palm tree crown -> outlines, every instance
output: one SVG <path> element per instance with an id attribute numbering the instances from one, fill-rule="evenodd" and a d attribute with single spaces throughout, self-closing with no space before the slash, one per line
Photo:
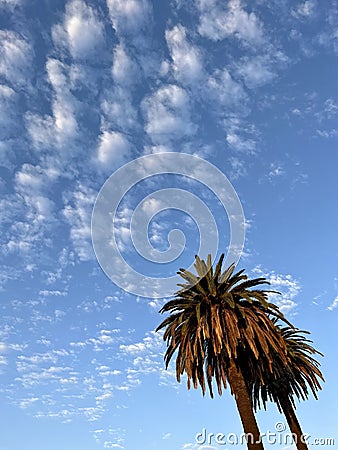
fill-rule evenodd
<path id="1" fill-rule="evenodd" d="M 166 368 L 177 349 L 176 375 L 179 382 L 183 372 L 187 375 L 189 389 L 192 380 L 194 388 L 200 385 L 204 396 L 206 389 L 205 377 L 212 397 L 212 379 L 215 378 L 219 394 L 222 394 L 222 387 L 226 387 L 227 372 L 230 362 L 237 361 L 239 348 L 253 361 L 257 361 L 262 353 L 266 355 L 271 373 L 272 371 L 273 354 L 278 354 L 282 362 L 286 363 L 286 350 L 281 334 L 273 332 L 274 325 L 269 315 L 285 320 L 278 307 L 268 302 L 268 291 L 254 288 L 268 281 L 264 278 L 248 279 L 247 275 L 243 274 L 244 270 L 234 273 L 235 266 L 231 265 L 226 271 L 221 271 L 224 255 L 222 255 L 214 271 L 210 254 L 206 262 L 196 256 L 195 266 L 197 276 L 182 268 L 178 273 L 187 281 L 183 284 L 179 284 L 182 288 L 175 294 L 175 298 L 164 305 L 160 313 L 171 312 L 170 316 L 161 323 L 156 331 L 165 328 L 163 339 L 167 341 L 167 350 L 165 356 Z"/>
<path id="2" fill-rule="evenodd" d="M 260 365 L 261 372 L 258 376 L 257 367 L 253 369 L 257 375 L 247 374 L 247 378 L 253 381 L 251 387 L 253 402 L 255 409 L 260 408 L 262 402 L 265 410 L 267 400 L 274 401 L 277 405 L 280 412 L 283 408 L 282 399 L 287 397 L 295 408 L 294 396 L 299 400 L 304 400 L 308 399 L 309 389 L 317 400 L 317 391 L 321 390 L 320 380 L 324 381 L 323 375 L 319 369 L 320 364 L 311 356 L 316 354 L 322 356 L 324 355 L 311 346 L 312 341 L 306 338 L 303 334 L 310 334 L 309 332 L 288 326 L 282 326 L 276 323 L 276 331 L 280 333 L 286 345 L 288 364 L 284 365 L 278 353 L 274 353 L 273 372 L 266 370 L 264 373 L 264 364 Z"/>

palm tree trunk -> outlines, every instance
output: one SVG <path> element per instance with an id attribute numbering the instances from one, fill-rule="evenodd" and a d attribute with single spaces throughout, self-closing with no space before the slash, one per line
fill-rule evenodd
<path id="1" fill-rule="evenodd" d="M 260 438 L 260 434 L 255 416 L 254 416 L 252 404 L 242 372 L 238 370 L 236 364 L 232 361 L 228 369 L 228 378 L 232 393 L 234 395 L 238 411 L 240 416 L 244 431 L 247 437 L 247 445 L 249 450 L 264 450 L 264 448 Z"/>
<path id="2" fill-rule="evenodd" d="M 294 442 L 298 450 L 308 450 L 308 447 L 306 443 L 302 441 L 303 432 L 302 431 L 299 422 L 295 413 L 294 408 L 290 400 L 287 395 L 280 396 L 280 404 L 288 424 L 293 437 Z"/>

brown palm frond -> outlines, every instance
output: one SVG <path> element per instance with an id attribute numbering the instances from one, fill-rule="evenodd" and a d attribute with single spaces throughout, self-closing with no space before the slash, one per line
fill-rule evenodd
<path id="1" fill-rule="evenodd" d="M 266 409 L 266 404 L 268 400 L 275 402 L 279 410 L 282 411 L 281 402 L 286 396 L 295 408 L 295 397 L 299 400 L 304 400 L 308 399 L 310 390 L 317 400 L 317 392 L 321 389 L 320 380 L 324 382 L 324 377 L 319 369 L 320 365 L 313 355 L 324 356 L 312 346 L 312 341 L 304 337 L 310 332 L 287 326 L 282 326 L 275 321 L 276 331 L 283 339 L 285 343 L 287 351 L 287 363 L 281 359 L 278 351 L 271 351 L 272 356 L 273 372 L 265 370 L 264 355 L 262 363 L 259 367 L 250 366 L 244 362 L 243 369 L 246 373 L 246 379 L 251 380 L 248 384 L 251 392 L 253 404 L 256 410 L 262 406 Z"/>
<path id="2" fill-rule="evenodd" d="M 215 380 L 219 395 L 227 385 L 227 372 L 230 360 L 239 364 L 239 354 L 245 353 L 248 365 L 256 366 L 261 354 L 265 353 L 271 373 L 274 353 L 278 353 L 281 363 L 287 364 L 286 349 L 282 335 L 274 332 L 275 326 L 271 317 L 275 317 L 288 324 L 278 307 L 268 301 L 269 292 L 256 287 L 269 283 L 263 277 L 249 280 L 243 269 L 236 273 L 234 264 L 222 272 L 223 254 L 213 270 L 210 254 L 206 262 L 195 256 L 196 275 L 182 268 L 178 272 L 185 281 L 173 299 L 168 302 L 161 308 L 160 313 L 171 313 L 158 327 L 156 331 L 164 329 L 163 339 L 168 343 L 164 359 L 167 367 L 176 352 L 176 377 L 179 382 L 184 372 L 187 376 L 188 388 L 191 384 L 196 388 L 200 386 L 204 395 L 207 389 L 213 397 L 212 380 Z"/>

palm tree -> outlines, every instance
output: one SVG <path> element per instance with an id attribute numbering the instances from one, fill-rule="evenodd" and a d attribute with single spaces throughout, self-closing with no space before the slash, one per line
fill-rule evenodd
<path id="1" fill-rule="evenodd" d="M 268 302 L 268 291 L 254 288 L 267 282 L 265 278 L 248 279 L 243 270 L 233 273 L 236 266 L 232 265 L 222 273 L 222 266 L 224 255 L 222 255 L 214 271 L 210 254 L 206 262 L 196 256 L 195 265 L 197 276 L 182 268 L 179 273 L 185 281 L 173 299 L 165 304 L 160 311 L 161 313 L 170 312 L 169 316 L 158 326 L 157 331 L 165 328 L 163 338 L 168 344 L 164 359 L 167 368 L 177 349 L 176 366 L 176 376 L 179 383 L 182 373 L 186 372 L 188 389 L 193 382 L 194 389 L 200 385 L 204 396 L 206 389 L 206 381 L 211 398 L 213 397 L 212 380 L 215 379 L 219 395 L 222 395 L 222 387 L 226 388 L 228 382 L 235 400 L 250 450 L 259 450 L 263 449 L 250 395 L 238 361 L 239 352 L 245 352 L 252 363 L 259 365 L 259 358 L 263 352 L 266 356 L 272 373 L 273 354 L 277 354 L 286 365 L 286 348 L 281 334 L 274 332 L 275 328 L 270 316 L 285 320 L 278 307 Z"/>
<path id="2" fill-rule="evenodd" d="M 243 369 L 248 385 L 252 398 L 255 411 L 260 408 L 262 403 L 265 410 L 267 400 L 275 402 L 280 412 L 283 412 L 290 428 L 293 438 L 298 450 L 308 450 L 306 443 L 302 438 L 303 433 L 295 412 L 295 406 L 294 396 L 301 400 L 307 399 L 309 395 L 309 387 L 317 400 L 317 391 L 321 389 L 319 379 L 324 380 L 323 376 L 319 368 L 319 364 L 311 355 L 323 355 L 311 346 L 312 341 L 301 334 L 310 334 L 309 332 L 286 326 L 282 326 L 276 323 L 276 331 L 283 337 L 287 351 L 288 364 L 286 366 L 278 353 L 272 351 L 273 357 L 273 372 L 265 369 L 264 360 L 260 366 L 249 365 L 243 358 Z"/>

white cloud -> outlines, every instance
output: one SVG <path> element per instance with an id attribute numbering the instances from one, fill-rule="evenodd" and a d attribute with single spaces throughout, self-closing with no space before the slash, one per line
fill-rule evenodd
<path id="1" fill-rule="evenodd" d="M 91 242 L 91 214 L 96 196 L 94 191 L 90 188 L 80 183 L 78 183 L 74 192 L 70 193 L 69 198 L 63 212 L 63 214 L 70 226 L 70 238 L 77 254 L 81 261 L 91 260 L 94 257 Z"/>
<path id="2" fill-rule="evenodd" d="M 116 132 L 103 131 L 99 139 L 99 144 L 97 152 L 97 161 L 100 167 L 106 171 L 110 171 L 115 168 L 128 158 L 130 154 L 131 148 L 130 142 L 128 140 L 122 133 Z"/>
<path id="3" fill-rule="evenodd" d="M 113 63 L 112 72 L 113 78 L 115 82 L 121 85 L 132 85 L 137 81 L 139 76 L 137 64 L 135 62 L 128 54 L 124 45 L 120 44 L 115 47 L 114 52 L 114 59 Z"/>
<path id="4" fill-rule="evenodd" d="M 118 33 L 122 34 L 127 33 L 136 34 L 148 23 L 151 13 L 151 6 L 148 0 L 107 0 L 111 20 L 113 26 Z"/>
<path id="5" fill-rule="evenodd" d="M 281 164 L 273 163 L 271 164 L 270 165 L 270 171 L 268 175 L 268 176 L 271 180 L 273 178 L 282 176 L 285 172 Z"/>
<path id="6" fill-rule="evenodd" d="M 13 212 L 15 215 L 12 219 L 4 234 L 8 238 L 3 250 L 10 253 L 17 251 L 29 259 L 34 259 L 35 253 L 31 250 L 42 245 L 48 245 L 51 243 L 49 231 L 55 220 L 54 212 L 55 208 L 54 202 L 50 199 L 46 191 L 48 184 L 48 172 L 39 166 L 34 166 L 30 164 L 25 164 L 16 172 L 15 179 L 15 190 L 18 195 L 11 199 L 12 205 L 9 214 Z"/>
<path id="7" fill-rule="evenodd" d="M 273 294 L 269 294 L 270 301 L 276 304 L 280 308 L 281 312 L 286 314 L 293 313 L 297 305 L 295 300 L 301 290 L 300 283 L 290 275 L 286 275 L 278 274 L 273 271 L 269 272 L 263 271 L 258 265 L 253 271 L 256 275 L 264 277 L 270 283 L 270 287 L 268 286 L 264 288 L 268 290 L 270 289 L 281 293 L 283 295 Z"/>
<path id="8" fill-rule="evenodd" d="M 19 88 L 27 84 L 27 82 L 31 77 L 31 71 L 33 59 L 33 50 L 30 44 L 24 38 L 14 31 L 0 30 L 0 75 L 4 77 L 14 88 Z"/>
<path id="9" fill-rule="evenodd" d="M 146 119 L 146 131 L 149 135 L 154 143 L 161 144 L 176 138 L 180 138 L 193 135 L 196 131 L 197 127 L 191 122 L 190 100 L 186 91 L 178 86 L 174 85 L 166 85 L 158 89 L 154 94 L 143 101 L 143 108 Z"/>
<path id="10" fill-rule="evenodd" d="M 51 58 L 47 60 L 46 67 L 47 72 L 49 81 L 55 91 L 60 94 L 63 92 L 68 90 L 68 81 L 66 71 L 66 65 L 59 60 Z"/>
<path id="11" fill-rule="evenodd" d="M 20 279 L 22 278 L 22 271 L 17 269 L 14 269 L 12 263 L 11 266 L 9 266 L 1 263 L 0 268 L 0 291 L 3 291 L 5 286 L 7 282 Z M 6 253 L 6 249 L 2 248 L 2 253 Z"/>
<path id="12" fill-rule="evenodd" d="M 235 157 L 230 157 L 229 162 L 231 167 L 230 178 L 233 180 L 235 180 L 246 175 L 247 174 L 245 162 Z"/>
<path id="13" fill-rule="evenodd" d="M 123 354 L 134 355 L 138 355 L 146 353 L 152 354 L 156 354 L 160 352 L 164 347 L 161 333 L 150 332 L 152 333 L 147 333 L 146 337 L 142 341 L 126 345 L 124 344 L 120 345 L 120 349 Z"/>
<path id="14" fill-rule="evenodd" d="M 120 251 L 127 252 L 133 250 L 133 244 L 132 246 L 130 227 L 130 222 L 133 210 L 125 206 L 118 209 L 117 214 L 114 221 L 114 230 L 116 242 L 118 247 Z"/>
<path id="15" fill-rule="evenodd" d="M 227 115 L 235 110 L 239 112 L 243 111 L 247 102 L 248 98 L 241 84 L 234 80 L 228 70 L 225 68 L 222 70 L 216 70 L 208 77 L 205 89 L 208 96 L 211 102 L 212 107 L 216 109 L 219 108 L 222 115 Z"/>
<path id="16" fill-rule="evenodd" d="M 251 89 L 257 88 L 271 82 L 277 75 L 279 70 L 286 68 L 290 60 L 282 51 L 276 48 L 271 44 L 266 43 L 263 54 L 255 56 L 245 56 L 238 61 L 234 66 L 236 72 L 241 77 L 248 88 Z"/>
<path id="17" fill-rule="evenodd" d="M 312 17 L 315 13 L 316 9 L 316 1 L 314 0 L 306 0 L 305 2 L 301 3 L 295 8 L 292 9 L 291 13 L 294 17 L 302 19 L 308 18 Z"/>
<path id="18" fill-rule="evenodd" d="M 68 277 L 66 276 L 65 271 L 69 266 L 74 266 L 74 253 L 68 249 L 64 248 L 58 254 L 57 262 L 56 260 L 53 267 L 54 271 L 47 271 L 42 274 L 46 276 L 46 281 L 48 285 L 52 284 L 61 279 L 67 281 L 68 281 Z"/>
<path id="19" fill-rule="evenodd" d="M 26 0 L 0 0 L 0 8 L 3 7 L 13 8 L 17 6 L 19 6 Z"/>
<path id="20" fill-rule="evenodd" d="M 222 3 L 216 0 L 198 0 L 198 7 L 200 14 L 200 22 L 198 30 L 201 35 L 215 41 L 222 40 L 230 36 L 234 36 L 241 40 L 251 44 L 261 44 L 263 41 L 263 28 L 261 22 L 253 12 L 249 13 L 243 9 L 240 0 L 230 0 L 227 4 L 227 8 L 224 7 Z"/>
<path id="21" fill-rule="evenodd" d="M 44 169 L 38 165 L 35 166 L 31 164 L 24 164 L 21 169 L 17 172 L 16 177 L 16 183 L 19 190 L 21 194 L 25 194 L 31 196 L 37 195 L 41 194 L 43 190 L 45 190 L 49 180 L 48 175 L 50 174 Z"/>
<path id="22" fill-rule="evenodd" d="M 175 373 L 171 367 L 167 370 L 163 367 L 163 356 L 165 349 L 162 333 L 156 333 L 152 332 L 145 335 L 147 336 L 140 341 L 129 344 L 124 344 L 120 345 L 120 355 L 125 360 L 129 358 L 130 364 L 126 371 L 127 376 L 125 382 L 121 385 L 120 389 L 129 390 L 138 386 L 142 381 L 142 376 L 154 374 L 159 377 L 159 385 L 164 385 L 173 387 L 176 389 Z"/>
<path id="23" fill-rule="evenodd" d="M 182 445 L 181 450 L 217 450 L 217 447 L 210 445 L 199 445 L 201 444 L 194 442 L 196 443 L 186 443 Z"/>
<path id="24" fill-rule="evenodd" d="M 155 198 L 150 198 L 145 201 L 144 201 L 142 205 L 142 209 L 147 215 L 148 216 L 153 214 L 159 210 L 163 205 L 162 201 Z"/>
<path id="25" fill-rule="evenodd" d="M 28 409 L 26 408 L 33 406 L 31 405 L 39 401 L 41 399 L 38 397 L 31 397 L 29 398 L 21 399 L 20 404 L 19 402 L 19 407 L 22 409 Z"/>
<path id="26" fill-rule="evenodd" d="M 110 449 L 115 448 L 122 449 L 126 448 L 124 446 L 118 443 L 110 441 L 106 441 L 103 443 L 103 447 L 106 448 Z"/>
<path id="27" fill-rule="evenodd" d="M 102 22 L 98 18 L 97 14 L 94 9 L 86 5 L 82 0 L 76 0 L 67 4 L 65 21 L 64 25 L 67 32 L 70 51 L 74 58 L 87 58 L 90 56 L 96 56 L 95 52 L 102 43 L 104 39 L 104 30 Z"/>
<path id="28" fill-rule="evenodd" d="M 68 70 L 68 74 L 70 85 L 71 90 L 76 92 L 81 91 L 86 93 L 86 98 L 85 100 L 87 104 L 91 103 L 94 99 L 95 102 L 97 98 L 102 89 L 102 76 L 104 72 L 101 67 L 95 66 L 97 65 L 87 64 L 82 61 L 77 61 L 70 65 Z"/>
<path id="29" fill-rule="evenodd" d="M 61 142 L 69 138 L 75 137 L 78 128 L 75 113 L 75 100 L 69 91 L 69 87 L 65 65 L 59 61 L 54 59 L 48 59 L 46 66 L 49 80 L 55 92 L 52 109 L 54 118 L 55 130 L 57 132 L 57 136 Z"/>
<path id="30" fill-rule="evenodd" d="M 134 106 L 132 97 L 130 94 L 130 89 L 125 89 L 121 87 L 117 87 L 114 89 L 105 91 L 102 97 L 101 109 L 103 114 L 101 118 L 103 128 L 117 128 L 125 131 L 130 130 L 136 131 L 140 127 L 138 119 L 138 115 L 137 108 Z"/>
<path id="31" fill-rule="evenodd" d="M 316 132 L 318 135 L 319 136 L 326 139 L 334 138 L 338 136 L 338 129 L 322 130 L 317 129 Z"/>
<path id="32" fill-rule="evenodd" d="M 0 87 L 0 91 L 1 99 L 9 99 L 15 95 L 15 91 L 8 86 L 1 84 Z"/>
<path id="33" fill-rule="evenodd" d="M 20 170 L 16 173 L 16 190 L 21 195 L 24 200 L 26 205 L 29 209 L 27 216 L 29 218 L 32 225 L 36 222 L 40 227 L 50 222 L 54 221 L 53 213 L 54 209 L 54 203 L 47 194 L 46 190 L 53 178 L 53 173 L 47 169 L 29 164 L 24 164 Z"/>
<path id="34" fill-rule="evenodd" d="M 0 341 L 0 353 L 5 353 L 7 352 L 7 348 L 8 348 L 6 344 L 5 343 Z"/>
<path id="35" fill-rule="evenodd" d="M 124 449 L 125 434 L 125 430 L 119 428 L 113 429 L 109 426 L 108 430 L 100 429 L 96 430 L 93 432 L 96 442 L 101 444 L 105 448 L 109 448 Z"/>
<path id="36" fill-rule="evenodd" d="M 171 56 L 173 62 L 172 67 L 176 79 L 182 82 L 193 83 L 199 80 L 203 74 L 203 63 L 200 51 L 187 40 L 186 31 L 184 27 L 179 24 L 170 30 L 166 30 L 165 35 L 167 43 Z"/>
<path id="37" fill-rule="evenodd" d="M 2 141 L 11 137 L 15 137 L 17 133 L 18 120 L 16 110 L 18 97 L 16 93 L 13 89 L 6 85 L 0 84 L 0 132 Z"/>
<path id="38" fill-rule="evenodd" d="M 231 118 L 224 121 L 224 125 L 226 132 L 226 141 L 229 146 L 234 150 L 248 154 L 254 154 L 256 150 L 257 131 L 253 125 L 249 125 L 245 123 L 245 121 L 238 118 Z"/>
<path id="39" fill-rule="evenodd" d="M 254 140 L 250 139 L 249 140 L 245 139 L 236 133 L 232 131 L 229 131 L 226 136 L 226 140 L 230 147 L 232 147 L 237 150 L 250 153 L 255 150 L 256 144 Z"/>
<path id="40" fill-rule="evenodd" d="M 48 116 L 40 116 L 29 112 L 25 114 L 26 127 L 28 132 L 34 146 L 34 147 L 38 148 L 45 147 L 53 143 L 54 129 L 54 122 L 52 117 Z"/>
<path id="41" fill-rule="evenodd" d="M 324 103 L 324 107 L 323 114 L 325 114 L 328 119 L 330 119 L 336 117 L 338 113 L 338 106 L 337 102 L 333 99 L 332 98 L 328 98 Z"/>
<path id="42" fill-rule="evenodd" d="M 52 36 L 55 46 L 62 49 L 68 49 L 73 58 L 79 60 L 86 60 L 97 56 L 97 52 L 102 46 L 104 42 L 104 27 L 98 16 L 97 12 L 90 6 L 81 0 L 74 0 L 67 3 L 64 19 L 62 24 L 56 24 L 52 29 Z"/>
<path id="43" fill-rule="evenodd" d="M 327 309 L 331 311 L 332 311 L 336 308 L 338 307 L 338 296 L 337 296 L 332 303 Z"/>
<path id="44" fill-rule="evenodd" d="M 55 59 L 48 59 L 46 65 L 48 79 L 53 89 L 52 108 L 53 116 L 42 116 L 28 112 L 25 117 L 26 119 L 26 126 L 33 143 L 36 148 L 55 147 L 64 148 L 67 143 L 67 152 L 62 153 L 64 160 L 60 156 L 54 159 L 54 163 L 65 162 L 72 154 L 73 149 L 70 144 L 78 135 L 78 125 L 76 116 L 77 112 L 77 102 L 70 90 L 69 67 L 60 61 Z"/>
<path id="45" fill-rule="evenodd" d="M 45 297 L 50 296 L 66 296 L 67 294 L 67 292 L 66 291 L 54 290 L 40 290 L 39 293 L 39 295 L 41 295 Z"/>
<path id="46" fill-rule="evenodd" d="M 241 60 L 237 65 L 237 73 L 243 78 L 245 83 L 248 88 L 256 88 L 264 85 L 270 82 L 275 78 L 276 74 L 272 69 L 272 66 L 270 58 L 266 56 L 251 57 L 253 58 L 246 57 Z"/>

